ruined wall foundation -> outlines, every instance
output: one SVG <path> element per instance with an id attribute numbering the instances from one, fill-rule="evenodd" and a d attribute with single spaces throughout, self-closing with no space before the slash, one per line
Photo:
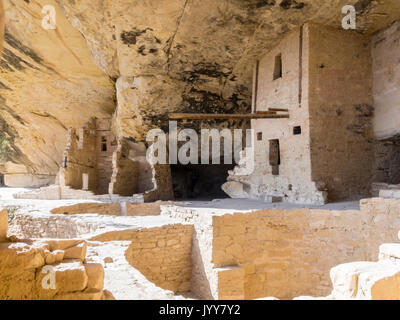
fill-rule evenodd
<path id="1" fill-rule="evenodd" d="M 288 299 L 301 295 L 323 296 L 330 294 L 331 288 L 329 269 L 340 263 L 359 260 L 374 261 L 380 244 L 395 241 L 400 224 L 400 202 L 396 199 L 373 198 L 362 200 L 360 204 L 360 210 L 336 210 L 308 209 L 286 210 L 276 209 L 248 212 L 223 214 L 223 210 L 200 217 L 197 209 L 178 207 L 162 206 L 162 214 L 194 223 L 195 230 L 193 248 L 193 269 L 192 284 L 196 284 L 196 291 L 201 298 L 240 297 L 245 300 L 272 296 L 284 299 Z"/>

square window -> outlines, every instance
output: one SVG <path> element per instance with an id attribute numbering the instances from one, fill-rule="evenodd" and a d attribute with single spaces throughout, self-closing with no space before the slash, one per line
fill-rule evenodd
<path id="1" fill-rule="evenodd" d="M 293 129 L 293 134 L 296 135 L 300 135 L 302 131 L 301 130 L 301 126 L 295 126 Z"/>

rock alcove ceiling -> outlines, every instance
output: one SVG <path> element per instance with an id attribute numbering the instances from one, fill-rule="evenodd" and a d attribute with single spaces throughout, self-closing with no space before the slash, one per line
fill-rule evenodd
<path id="1" fill-rule="evenodd" d="M 11 143 L 5 160 L 22 165 L 33 174 L 55 175 L 62 157 L 68 127 L 80 128 L 90 117 L 114 117 L 114 129 L 119 136 L 141 141 L 150 127 L 166 127 L 166 114 L 170 112 L 219 112 L 223 113 L 248 112 L 250 107 L 252 67 L 256 58 L 273 47 L 285 34 L 307 21 L 312 21 L 339 28 L 343 16 L 340 10 L 345 4 L 355 5 L 358 13 L 357 31 L 369 35 L 399 19 L 394 14 L 393 6 L 400 7 L 399 1 L 343 0 L 218 0 L 90 0 L 4 0 L 6 15 L 6 29 L 4 50 L 0 65 L 0 127 Z M 57 30 L 45 30 L 40 26 L 44 16 L 41 12 L 44 5 L 52 5 L 56 8 Z M 223 126 L 245 126 L 245 123 L 218 123 Z"/>

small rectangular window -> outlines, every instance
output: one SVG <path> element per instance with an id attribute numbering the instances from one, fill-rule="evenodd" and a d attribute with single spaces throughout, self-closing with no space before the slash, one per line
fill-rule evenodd
<path id="1" fill-rule="evenodd" d="M 296 135 L 300 135 L 301 133 L 301 126 L 295 126 L 293 129 L 293 134 Z"/>
<path id="2" fill-rule="evenodd" d="M 101 144 L 101 148 L 102 152 L 106 152 L 107 150 L 107 138 L 104 136 L 102 136 Z"/>
<path id="3" fill-rule="evenodd" d="M 282 58 L 281 54 L 280 54 L 275 57 L 274 72 L 273 77 L 273 81 L 274 80 L 281 78 L 282 78 Z"/>
<path id="4" fill-rule="evenodd" d="M 262 132 L 258 132 L 257 135 L 257 139 L 258 141 L 262 141 Z"/>

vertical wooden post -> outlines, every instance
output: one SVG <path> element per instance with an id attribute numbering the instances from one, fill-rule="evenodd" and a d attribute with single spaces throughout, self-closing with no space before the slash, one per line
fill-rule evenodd
<path id="1" fill-rule="evenodd" d="M 300 27 L 299 46 L 299 89 L 298 98 L 299 108 L 301 108 L 302 104 L 302 80 L 303 72 L 302 74 L 303 62 L 303 26 Z"/>
<path id="2" fill-rule="evenodd" d="M 257 106 L 258 92 L 259 66 L 259 60 L 257 60 L 255 66 L 255 68 L 253 78 L 253 113 L 257 113 Z"/>

